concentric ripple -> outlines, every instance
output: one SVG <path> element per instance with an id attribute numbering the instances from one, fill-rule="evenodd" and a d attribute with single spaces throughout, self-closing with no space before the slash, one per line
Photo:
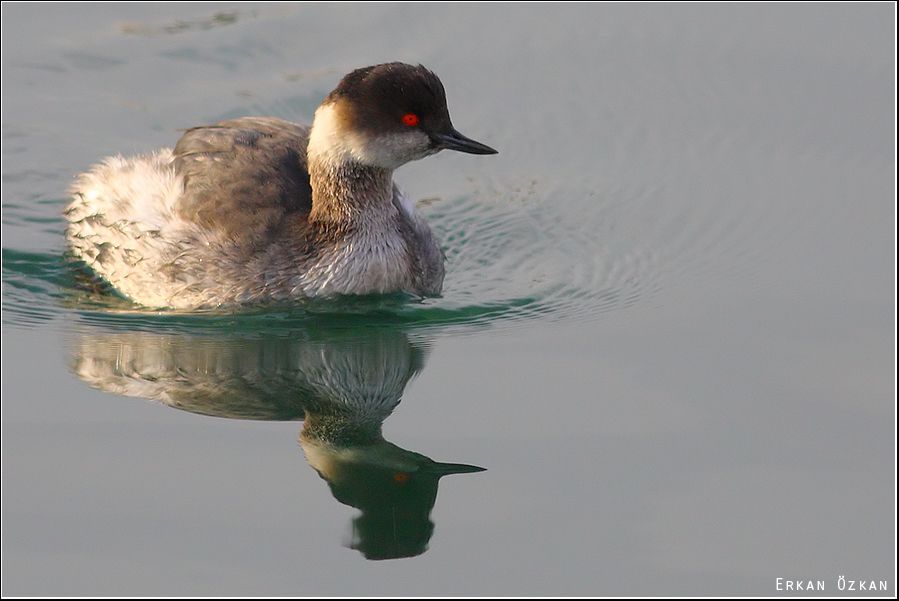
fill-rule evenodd
<path id="1" fill-rule="evenodd" d="M 484 203 L 463 198 L 437 205 L 428 214 L 429 220 L 444 243 L 448 266 L 444 297 L 431 303 L 432 308 L 467 316 L 466 325 L 536 319 L 587 319 L 607 311 L 626 308 L 655 291 L 658 285 L 652 256 L 633 248 L 619 248 L 596 226 L 596 217 L 563 213 L 548 199 L 535 202 Z M 482 309 L 480 316 L 471 310 L 476 307 Z"/>

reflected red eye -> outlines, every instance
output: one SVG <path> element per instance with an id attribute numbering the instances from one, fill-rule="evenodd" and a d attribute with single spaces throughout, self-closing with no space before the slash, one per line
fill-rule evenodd
<path id="1" fill-rule="evenodd" d="M 416 126 L 419 122 L 419 118 L 416 114 L 412 113 L 406 113 L 402 118 L 403 123 L 408 126 Z"/>
<path id="2" fill-rule="evenodd" d="M 409 478 L 409 474 L 401 472 L 393 474 L 393 480 L 398 484 L 405 484 Z"/>

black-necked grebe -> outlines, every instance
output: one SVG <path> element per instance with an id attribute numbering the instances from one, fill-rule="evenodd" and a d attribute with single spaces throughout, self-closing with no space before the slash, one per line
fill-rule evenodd
<path id="1" fill-rule="evenodd" d="M 74 255 L 126 297 L 144 306 L 188 309 L 339 295 L 405 292 L 425 296 L 440 294 L 444 276 L 444 257 L 427 223 L 393 183 L 392 172 L 401 165 L 447 149 L 476 154 L 495 154 L 494 149 L 461 135 L 451 124 L 443 86 L 438 77 L 423 67 L 389 62 L 348 73 L 317 109 L 311 128 L 270 117 L 244 117 L 188 130 L 173 148 L 134 158 L 112 157 L 78 177 L 71 190 L 74 199 L 66 210 L 67 236 Z"/>

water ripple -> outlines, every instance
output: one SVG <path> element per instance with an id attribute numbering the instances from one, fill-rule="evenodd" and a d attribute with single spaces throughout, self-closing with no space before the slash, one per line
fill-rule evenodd
<path id="1" fill-rule="evenodd" d="M 625 308 L 654 292 L 658 285 L 652 255 L 633 248 L 622 251 L 603 239 L 592 216 L 562 214 L 550 199 L 523 203 L 482 203 L 464 198 L 438 205 L 428 213 L 429 220 L 445 243 L 448 268 L 444 297 L 437 302 L 443 309 L 460 310 L 475 304 L 495 309 L 481 318 L 474 318 L 469 322 L 533 319 L 586 319 L 606 311 Z"/>
<path id="2" fill-rule="evenodd" d="M 394 324 L 414 329 L 438 329 L 462 333 L 502 324 L 506 327 L 530 320 L 589 319 L 602 313 L 626 308 L 657 291 L 658 281 L 652 254 L 606 241 L 593 230 L 596 219 L 562 215 L 549 200 L 513 194 L 488 203 L 465 197 L 431 204 L 423 209 L 442 242 L 447 256 L 447 274 L 443 297 L 423 300 L 400 295 L 312 301 L 289 307 L 258 307 L 237 314 L 211 311 L 189 313 L 145 311 L 107 292 L 72 269 L 62 256 L 3 249 L 4 324 L 32 327 L 52 320 L 61 306 L 80 315 L 84 323 L 118 324 L 133 329 L 236 328 L 256 332 L 308 326 L 315 320 L 343 321 L 347 327 Z"/>

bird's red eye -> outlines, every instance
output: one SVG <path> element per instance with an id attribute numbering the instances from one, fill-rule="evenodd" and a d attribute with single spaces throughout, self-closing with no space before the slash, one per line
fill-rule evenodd
<path id="1" fill-rule="evenodd" d="M 403 123 L 408 126 L 414 126 L 418 125 L 419 121 L 419 117 L 414 113 L 406 113 L 402 118 Z"/>

